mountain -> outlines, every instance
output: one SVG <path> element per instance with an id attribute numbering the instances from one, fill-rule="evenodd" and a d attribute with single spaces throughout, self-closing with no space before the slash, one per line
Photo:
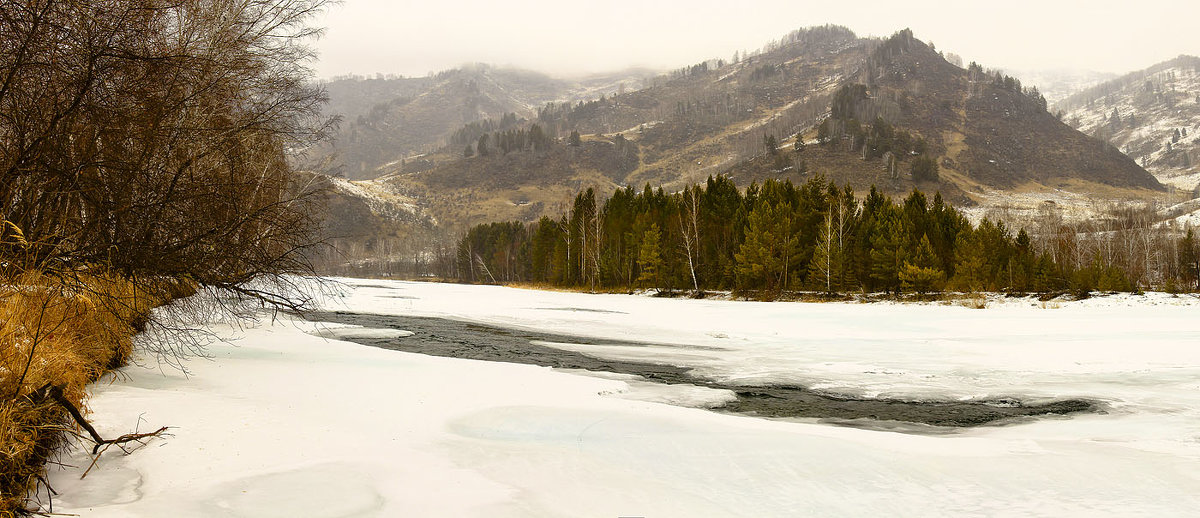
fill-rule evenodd
<path id="1" fill-rule="evenodd" d="M 999 72 L 988 72 L 974 62 L 965 70 L 949 63 L 908 31 L 902 31 L 877 48 L 864 68 L 862 78 L 872 96 L 868 106 L 885 115 L 888 109 L 895 110 L 894 125 L 914 131 L 930 142 L 930 148 L 950 174 L 948 180 L 964 190 L 981 187 L 1007 190 L 1034 187 L 1065 187 L 1087 183 L 1123 188 L 1157 190 L 1163 188 L 1146 171 L 1114 149 L 1073 130 L 1049 113 L 1046 100 L 1036 88 L 1023 88 L 1020 81 Z"/>
<path id="2" fill-rule="evenodd" d="M 1051 105 L 1055 104 L 1074 94 L 1102 83 L 1117 78 L 1117 74 L 1087 70 L 1067 68 L 1053 69 L 1024 70 L 1010 69 L 1002 70 L 1005 74 L 1020 78 L 1025 84 L 1036 85 L 1041 93 Z"/>
<path id="3" fill-rule="evenodd" d="M 1044 95 L 1013 78 L 973 63 L 962 69 L 906 30 L 886 39 L 861 38 L 845 27 L 825 26 L 796 31 L 756 52 L 725 60 L 708 60 L 644 81 L 644 88 L 610 91 L 588 101 L 547 102 L 528 115 L 499 118 L 494 115 L 516 104 L 463 114 L 490 118 L 464 125 L 439 140 L 445 144 L 418 157 L 381 163 L 373 168 L 372 190 L 406 193 L 420 211 L 448 230 L 500 219 L 530 221 L 544 215 L 558 216 L 578 190 L 594 186 L 603 196 L 619 185 L 648 185 L 674 190 L 722 173 L 744 187 L 771 177 L 803 182 L 818 174 L 839 184 L 851 183 L 860 194 L 875 184 L 886 194 L 903 195 L 915 188 L 939 192 L 955 204 L 995 203 L 998 193 L 1063 192 L 1146 199 L 1165 189 L 1155 178 L 1111 145 L 1070 128 L 1049 112 Z M 447 107 L 464 98 L 516 99 L 499 95 L 498 81 L 458 71 L 412 102 Z M 379 135 L 399 135 L 394 127 L 379 123 L 371 127 Z M 443 124 L 424 134 L 444 134 L 453 126 Z M 416 112 L 399 105 L 388 114 Z M 408 115 L 415 135 L 418 118 Z"/>
<path id="4" fill-rule="evenodd" d="M 1188 191 L 1196 191 L 1200 182 L 1200 58 L 1192 56 L 1179 57 L 1101 84 L 1070 96 L 1055 105 L 1055 110 L 1064 111 L 1064 120 L 1079 130 L 1109 142 L 1121 149 L 1164 183 Z"/>
<path id="5" fill-rule="evenodd" d="M 475 218 L 530 218 L 521 200 L 532 188 L 594 186 L 606 190 L 617 185 L 648 183 L 674 189 L 714 174 L 728 174 L 742 185 L 768 178 L 789 178 L 799 183 L 815 172 L 863 190 L 873 184 L 893 195 L 914 189 L 939 190 L 959 204 L 972 204 L 976 193 L 994 190 L 1124 190 L 1134 196 L 1163 188 L 1152 176 L 1117 150 L 1068 127 L 1048 112 L 1045 100 L 1036 89 L 1024 89 L 1017 80 L 975 65 L 960 69 L 905 30 L 886 40 L 863 39 L 844 28 L 829 26 L 799 31 L 736 63 L 703 62 L 652 80 L 647 88 L 584 103 L 547 105 L 524 128 L 536 123 L 546 134 L 561 138 L 576 130 L 589 141 L 618 146 L 617 136 L 637 149 L 638 164 L 618 174 L 589 163 L 589 154 L 575 154 L 566 163 L 560 154 L 524 151 L 521 160 L 497 156 L 462 158 L 457 147 L 440 158 L 439 166 L 418 173 L 394 167 L 389 182 L 466 199 L 498 210 L 477 210 Z M 917 154 L 936 160 L 941 173 L 936 180 L 916 180 L 909 174 Z M 765 137 L 772 137 L 781 149 L 773 153 L 764 147 Z M 793 142 L 798 135 L 806 142 L 803 152 L 793 152 Z M 544 199 L 543 206 L 552 210 L 552 200 Z"/>
<path id="6" fill-rule="evenodd" d="M 324 87 L 329 99 L 324 108 L 325 116 L 339 116 L 348 121 L 356 120 L 360 116 L 368 114 L 374 106 L 403 98 L 413 98 L 430 89 L 436 82 L 433 76 L 417 78 L 386 76 L 381 74 L 374 77 L 347 76 L 321 82 L 320 86 Z"/>
<path id="7" fill-rule="evenodd" d="M 643 68 L 570 79 L 556 78 L 532 71 L 475 64 L 445 71 L 425 78 L 343 78 L 323 84 L 330 98 L 326 114 L 342 116 L 342 124 L 333 142 L 318 153 L 334 155 L 345 176 L 357 179 L 380 177 L 379 167 L 414 160 L 422 164 L 420 155 L 444 146 L 455 131 L 469 124 L 492 120 L 507 127 L 536 115 L 537 108 L 551 101 L 572 100 L 599 96 L 601 91 L 615 91 L 635 84 L 640 77 L 653 74 Z"/>

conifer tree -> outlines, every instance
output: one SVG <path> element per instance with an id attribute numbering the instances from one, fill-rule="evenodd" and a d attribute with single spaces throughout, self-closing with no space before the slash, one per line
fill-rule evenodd
<path id="1" fill-rule="evenodd" d="M 533 124 L 528 131 L 528 147 L 531 148 L 534 152 L 545 150 L 548 146 L 550 142 L 550 139 L 539 124 Z"/>
<path id="2" fill-rule="evenodd" d="M 1093 238 L 1096 244 L 1075 240 L 1076 233 L 1055 222 L 1041 224 L 1039 236 L 1052 232 L 1064 237 L 1037 242 L 1023 229 L 1014 237 L 1004 224 L 983 219 L 976 228 L 936 193 L 931 204 L 916 190 L 900 206 L 874 188 L 860 205 L 849 188 L 841 190 L 817 176 L 800 186 L 776 179 L 747 187 L 744 197 L 727 177 L 715 177 L 675 195 L 648 186 L 640 194 L 631 187 L 619 189 L 605 202 L 596 203 L 594 191 L 583 191 L 560 220 L 544 218 L 535 225 L 489 224 L 474 227 L 459 247 L 459 278 L 483 283 L 526 279 L 563 285 L 675 287 L 689 284 L 694 290 L 731 288 L 767 299 L 799 284 L 831 292 L 848 289 L 929 292 L 948 286 L 967 291 L 994 290 L 1131 290 L 1151 274 L 1193 290 L 1200 275 L 1195 235 L 1171 241 L 1139 242 L 1132 250 L 1122 250 L 1118 236 Z M 1129 256 L 1169 244 L 1174 247 L 1154 265 Z"/>
<path id="3" fill-rule="evenodd" d="M 827 144 L 832 141 L 833 137 L 830 121 L 829 119 L 825 119 L 818 127 L 817 134 L 817 141 L 821 144 Z"/>
<path id="4" fill-rule="evenodd" d="M 778 145 L 776 137 L 773 135 L 766 135 L 763 140 L 764 146 L 766 149 L 768 155 L 773 156 L 778 155 Z"/>
<path id="5" fill-rule="evenodd" d="M 736 261 L 735 272 L 739 287 L 761 286 L 765 290 L 764 294 L 772 294 L 786 288 L 788 263 L 795 258 L 798 240 L 790 231 L 792 205 L 785 203 L 778 204 L 760 203 L 748 214 L 744 240 L 735 257 Z"/>
<path id="6" fill-rule="evenodd" d="M 913 291 L 922 294 L 939 289 L 941 284 L 944 280 L 945 275 L 943 271 L 937 267 L 938 261 L 935 256 L 934 251 L 927 236 L 923 234 L 914 252 L 910 255 L 910 259 L 906 259 L 898 275 L 901 282 L 902 289 L 906 291 Z"/>
<path id="7" fill-rule="evenodd" d="M 955 261 L 954 250 L 957 237 L 962 228 L 969 227 L 969 222 L 951 206 L 946 204 L 940 193 L 936 192 L 928 213 L 930 226 L 927 232 L 936 255 L 940 262 L 939 266 L 949 277 L 953 275 L 953 269 Z"/>
<path id="8" fill-rule="evenodd" d="M 888 213 L 885 218 L 881 220 L 870 240 L 870 258 L 871 264 L 870 277 L 876 288 L 894 292 L 898 291 L 900 287 L 899 273 L 905 259 L 903 250 L 904 238 L 902 223 L 894 213 Z"/>
<path id="9" fill-rule="evenodd" d="M 921 182 L 935 182 L 939 180 L 938 165 L 934 157 L 922 156 L 914 159 L 911 165 L 911 174 L 914 181 Z"/>
<path id="10" fill-rule="evenodd" d="M 1189 289 L 1194 289 L 1200 279 L 1200 249 L 1197 248 L 1197 242 L 1195 238 L 1193 230 L 1189 228 L 1184 238 L 1179 241 L 1179 251 L 1178 249 L 1180 277 Z"/>
<path id="11" fill-rule="evenodd" d="M 536 223 L 536 230 L 530 233 L 532 237 L 531 250 L 531 270 L 532 280 L 536 282 L 554 282 L 555 252 L 556 246 L 562 239 L 559 234 L 560 228 L 552 218 L 544 216 Z"/>
<path id="12" fill-rule="evenodd" d="M 477 152 L 480 156 L 489 156 L 488 139 L 488 134 L 484 134 L 479 137 L 476 148 Z"/>
<path id="13" fill-rule="evenodd" d="M 975 232 L 961 232 L 955 246 L 956 263 L 953 283 L 956 288 L 964 291 L 973 292 L 987 289 L 989 277 L 987 269 L 987 251 L 984 245 L 984 240 Z"/>
<path id="14" fill-rule="evenodd" d="M 660 270 L 663 264 L 663 260 L 659 249 L 660 245 L 661 233 L 658 224 L 654 223 L 643 235 L 638 257 L 638 265 L 640 272 L 637 280 L 638 284 L 644 287 L 660 287 Z"/>
<path id="15" fill-rule="evenodd" d="M 1026 292 L 1032 289 L 1036 259 L 1034 255 L 1032 240 L 1028 233 L 1022 228 L 1018 233 L 1015 243 L 1014 257 L 1010 259 L 1010 269 L 1013 273 L 1013 281 L 1009 284 L 1009 289 L 1022 292 Z"/>

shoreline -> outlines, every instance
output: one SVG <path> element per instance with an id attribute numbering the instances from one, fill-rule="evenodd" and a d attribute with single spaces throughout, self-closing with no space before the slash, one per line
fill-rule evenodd
<path id="1" fill-rule="evenodd" d="M 819 291 L 789 291 L 774 299 L 758 299 L 728 290 L 702 290 L 698 293 L 691 289 L 663 290 L 657 288 L 617 289 L 592 291 L 561 286 L 530 283 L 471 283 L 441 279 L 378 276 L 352 277 L 340 275 L 321 275 L 323 279 L 363 281 L 406 282 L 463 286 L 491 286 L 550 293 L 562 293 L 588 295 L 624 295 L 655 298 L 764 303 L 846 303 L 959 306 L 975 309 L 984 309 L 995 303 L 1012 301 L 1034 305 L 1043 305 L 1048 309 L 1053 309 L 1059 305 L 1097 300 L 1102 301 L 1116 298 L 1147 297 L 1168 297 L 1200 305 L 1200 292 L 1176 292 L 1151 290 L 1132 292 L 1091 292 L 1081 295 L 1064 291 L 1016 293 L 1002 292 L 932 292 L 923 294 L 909 293 L 895 294 L 884 292 L 863 293 L 853 292 L 827 294 Z M 359 283 L 359 287 L 385 287 Z"/>

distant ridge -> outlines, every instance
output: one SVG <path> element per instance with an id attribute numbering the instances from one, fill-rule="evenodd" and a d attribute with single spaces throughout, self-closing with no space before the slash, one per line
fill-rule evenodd
<path id="1" fill-rule="evenodd" d="M 1052 114 L 1042 93 L 1016 79 L 973 63 L 960 68 L 906 29 L 884 39 L 861 38 L 845 27 L 828 25 L 795 31 L 755 52 L 704 61 L 635 82 L 612 77 L 597 83 L 587 100 L 534 102 L 530 99 L 565 91 L 561 79 L 485 67 L 448 72 L 424 93 L 372 109 L 378 115 L 345 126 L 339 146 L 349 178 L 377 178 L 340 193 L 373 192 L 399 193 L 421 217 L 451 231 L 484 221 L 532 221 L 544 216 L 557 217 L 578 191 L 591 187 L 602 193 L 627 185 L 677 190 L 713 175 L 728 175 L 741 187 L 770 178 L 804 182 L 816 174 L 862 193 L 874 185 L 887 195 L 903 195 L 914 189 L 935 192 L 961 207 L 996 198 L 996 193 L 1065 191 L 1145 199 L 1165 190 L 1156 178 L 1111 144 L 1077 131 Z M 410 152 L 417 136 L 428 139 L 420 154 Z M 374 201 L 350 206 L 361 208 L 380 206 Z"/>
<path id="2" fill-rule="evenodd" d="M 1063 119 L 1078 129 L 1119 148 L 1165 183 L 1186 191 L 1197 191 L 1200 180 L 1200 58 L 1186 55 L 1181 56 L 1123 76 L 1077 93 L 1055 105 L 1054 109 L 1064 112 Z"/>

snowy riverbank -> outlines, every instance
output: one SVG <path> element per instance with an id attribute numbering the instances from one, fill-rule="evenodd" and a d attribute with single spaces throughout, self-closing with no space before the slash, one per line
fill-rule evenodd
<path id="1" fill-rule="evenodd" d="M 144 418 L 142 429 L 170 425 L 173 435 L 125 457 L 111 449 L 84 480 L 78 476 L 90 461 L 82 451 L 63 460 L 79 468 L 50 471 L 57 511 L 93 516 L 860 516 L 886 513 L 907 516 L 1079 516 L 1186 515 L 1200 503 L 1200 331 L 1196 299 L 1156 295 L 1089 300 L 1046 309 L 1033 302 L 1010 301 L 985 310 L 931 305 L 756 303 L 547 292 L 491 287 L 346 280 L 352 291 L 326 306 L 362 312 L 440 317 L 550 332 L 666 344 L 649 346 L 552 344 L 598 357 L 663 362 L 695 368 L 704 377 L 766 383 L 798 383 L 847 394 L 953 398 L 1085 396 L 1109 402 L 1108 414 L 1052 418 L 941 435 L 914 435 L 726 415 L 654 401 L 703 404 L 721 395 L 529 366 L 440 358 L 381 350 L 310 335 L 319 325 L 286 321 L 240 330 L 215 325 L 214 330 L 234 339 L 209 348 L 214 360 L 192 360 L 192 377 L 140 367 L 124 368 L 127 378 L 94 386 L 93 416 L 104 435 L 124 434 Z"/>

